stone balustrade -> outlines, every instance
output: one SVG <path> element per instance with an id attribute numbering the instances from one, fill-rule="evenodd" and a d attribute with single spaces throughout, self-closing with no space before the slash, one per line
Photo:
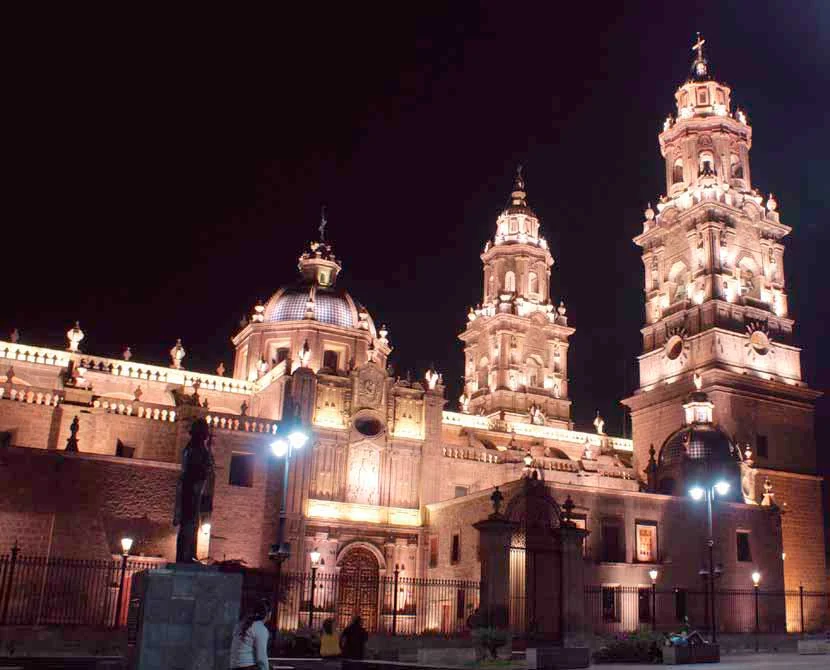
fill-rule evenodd
<path id="1" fill-rule="evenodd" d="M 469 448 L 443 447 L 442 450 L 443 457 L 477 461 L 488 463 L 500 463 L 505 462 L 496 454 L 492 454 L 481 450 Z"/>
<path id="2" fill-rule="evenodd" d="M 0 359 L 61 367 L 67 367 L 70 361 L 85 368 L 91 375 L 100 374 L 109 374 L 153 382 L 158 382 L 192 387 L 197 380 L 202 389 L 230 393 L 251 394 L 254 390 L 254 384 L 243 380 L 136 362 L 73 353 L 41 347 L 35 347 L 0 340 Z M 258 382 L 261 382 L 274 372 L 279 377 L 280 366 L 277 366 Z M 283 365 L 282 374 L 286 371 Z"/>
<path id="3" fill-rule="evenodd" d="M 0 400 L 4 399 L 14 401 L 30 404 L 57 406 L 64 398 L 56 391 L 28 386 L 11 386 L 7 384 L 0 387 Z"/>
<path id="4" fill-rule="evenodd" d="M 604 438 L 612 448 L 619 451 L 633 452 L 633 440 L 591 433 L 587 433 L 548 426 L 528 423 L 505 423 L 492 420 L 485 416 L 443 411 L 443 424 L 486 430 L 497 431 L 502 427 L 506 428 L 508 432 L 514 432 L 519 435 L 572 443 L 583 445 L 588 444 L 594 447 L 601 448 Z"/>
<path id="5" fill-rule="evenodd" d="M 253 383 L 253 391 L 258 392 L 263 390 L 280 378 L 284 376 L 288 373 L 288 360 L 283 360 L 272 368 Z"/>
<path id="6" fill-rule="evenodd" d="M 62 367 L 66 367 L 72 359 L 69 353 L 55 350 L 12 343 L 0 340 L 0 358 L 22 361 L 32 363 Z"/>
<path id="7" fill-rule="evenodd" d="M 280 423 L 276 421 L 265 421 L 254 418 L 246 417 L 239 415 L 226 415 L 208 414 L 205 418 L 209 425 L 216 429 L 234 431 L 239 431 L 270 434 L 276 434 Z"/>
<path id="8" fill-rule="evenodd" d="M 166 406 L 148 403 L 132 402 L 127 402 L 104 398 L 94 400 L 92 406 L 95 408 L 100 408 L 109 413 L 127 416 L 133 416 L 150 420 L 154 420 L 174 422 L 176 419 L 176 411 Z"/>

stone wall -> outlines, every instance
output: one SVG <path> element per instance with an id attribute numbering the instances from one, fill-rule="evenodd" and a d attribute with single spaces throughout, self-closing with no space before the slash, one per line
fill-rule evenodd
<path id="1" fill-rule="evenodd" d="M 175 531 L 171 523 L 178 468 L 169 463 L 131 461 L 112 457 L 9 447 L 0 452 L 0 549 L 4 554 L 15 541 L 19 542 L 22 553 L 77 558 L 108 558 L 114 553 L 120 553 L 120 538 L 127 536 L 134 538 L 133 555 L 175 557 Z"/>
<path id="2" fill-rule="evenodd" d="M 179 464 L 96 454 L 10 447 L 0 452 L 0 554 L 17 540 L 25 554 L 48 554 L 65 557 L 103 558 L 119 552 L 120 537 L 127 536 L 134 538 L 133 554 L 174 559 L 176 530 L 172 524 Z M 213 438 L 216 473 L 209 556 L 214 559 L 239 559 L 254 567 L 269 567 L 268 548 L 275 541 L 281 470 L 270 458 L 264 434 L 254 440 L 250 434 L 221 431 Z M 253 486 L 233 486 L 229 481 L 230 463 L 233 453 L 251 453 L 253 460 Z"/>

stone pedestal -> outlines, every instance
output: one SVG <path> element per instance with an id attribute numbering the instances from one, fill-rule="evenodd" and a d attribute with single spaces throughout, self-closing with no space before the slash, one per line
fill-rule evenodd
<path id="1" fill-rule="evenodd" d="M 510 566 L 509 561 L 511 537 L 518 525 L 499 514 L 491 514 L 488 519 L 473 524 L 480 534 L 480 551 L 482 587 L 480 601 L 480 611 L 488 625 L 504 628 L 508 626 L 510 597 Z"/>
<path id="2" fill-rule="evenodd" d="M 238 619 L 242 580 L 242 574 L 221 572 L 217 569 L 198 565 L 169 564 L 167 568 L 139 573 L 134 576 L 128 618 L 128 636 L 130 644 L 130 667 L 134 670 L 166 669 L 171 670 L 227 670 L 233 629 Z"/>

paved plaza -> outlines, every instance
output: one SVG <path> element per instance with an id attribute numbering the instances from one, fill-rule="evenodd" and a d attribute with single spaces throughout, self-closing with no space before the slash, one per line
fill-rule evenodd
<path id="1" fill-rule="evenodd" d="M 830 669 L 830 655 L 800 655 L 793 653 L 762 653 L 758 654 L 740 654 L 726 657 L 718 664 L 692 664 L 677 667 L 700 669 L 705 668 L 723 670 L 795 670 Z M 591 666 L 592 670 L 638 670 L 648 668 L 652 670 L 657 666 L 646 664 L 595 664 Z"/>

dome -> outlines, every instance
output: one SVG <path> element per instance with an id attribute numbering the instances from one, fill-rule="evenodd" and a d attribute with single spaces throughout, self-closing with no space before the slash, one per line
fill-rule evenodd
<path id="1" fill-rule="evenodd" d="M 660 451 L 659 464 L 660 468 L 669 467 L 687 461 L 712 464 L 719 463 L 734 463 L 736 459 L 734 446 L 728 436 L 717 428 L 710 424 L 691 424 L 683 427 L 668 437 Z"/>
<path id="2" fill-rule="evenodd" d="M 318 287 L 314 300 L 314 319 L 322 323 L 347 328 L 357 327 L 354 304 L 350 297 L 347 293 L 333 290 L 328 290 Z M 310 286 L 300 286 L 285 289 L 278 293 L 272 300 L 265 314 L 265 322 L 297 321 L 304 320 L 310 293 Z"/>

